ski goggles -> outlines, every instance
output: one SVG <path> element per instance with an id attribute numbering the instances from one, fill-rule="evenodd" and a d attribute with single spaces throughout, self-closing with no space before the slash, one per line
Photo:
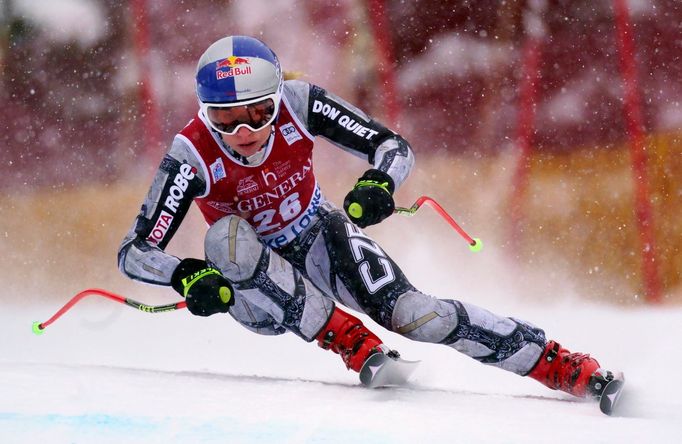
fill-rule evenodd
<path id="1" fill-rule="evenodd" d="M 260 130 L 273 122 L 277 116 L 280 100 L 279 94 L 275 93 L 266 96 L 237 103 L 220 104 L 204 103 L 200 105 L 202 111 L 212 129 L 220 133 L 228 135 L 234 135 L 243 126 L 254 132 Z"/>

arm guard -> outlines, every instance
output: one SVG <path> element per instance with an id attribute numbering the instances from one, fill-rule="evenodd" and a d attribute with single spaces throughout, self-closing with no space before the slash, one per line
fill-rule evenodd
<path id="1" fill-rule="evenodd" d="M 183 143 L 176 139 L 168 154 L 163 159 L 145 200 L 133 226 L 125 237 L 118 251 L 118 265 L 120 270 L 130 278 L 153 284 L 170 285 L 172 275 L 180 260 L 176 257 L 168 254 L 163 251 L 177 230 L 188 211 L 194 197 L 201 194 L 205 188 L 205 181 L 197 162 Z"/>
<path id="2" fill-rule="evenodd" d="M 361 110 L 351 104 L 319 87 L 300 81 L 287 81 L 284 86 L 296 115 L 307 125 L 308 131 L 313 135 L 323 137 L 338 147 L 359 157 L 366 159 L 374 168 L 390 175 L 397 188 L 405 181 L 414 164 L 414 156 L 408 141 L 369 117 Z"/>

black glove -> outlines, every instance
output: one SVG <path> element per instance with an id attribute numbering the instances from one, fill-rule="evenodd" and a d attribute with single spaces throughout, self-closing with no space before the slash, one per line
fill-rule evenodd
<path id="1" fill-rule="evenodd" d="M 216 313 L 226 313 L 230 306 L 234 304 L 234 291 L 230 282 L 215 268 L 209 266 L 206 261 L 192 258 L 187 258 L 182 260 L 173 273 L 171 280 L 172 287 L 181 295 L 186 298 L 187 309 L 193 314 L 200 316 L 209 316 Z"/>
<path id="2" fill-rule="evenodd" d="M 395 208 L 395 204 L 392 195 L 395 189 L 393 180 L 388 174 L 376 169 L 370 169 L 363 174 L 354 187 L 347 195 L 344 200 L 344 209 L 351 220 L 360 227 L 364 228 L 370 225 L 377 224 L 392 214 Z"/>

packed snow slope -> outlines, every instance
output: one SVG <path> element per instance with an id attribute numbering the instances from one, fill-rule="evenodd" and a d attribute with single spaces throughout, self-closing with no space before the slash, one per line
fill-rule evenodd
<path id="1" fill-rule="evenodd" d="M 381 331 L 383 339 L 407 358 L 422 360 L 409 387 L 371 390 L 360 387 L 356 375 L 344 368 L 339 357 L 289 335 L 262 338 L 243 329 L 226 316 L 195 318 L 185 311 L 156 314 L 141 313 L 102 298 L 85 299 L 39 337 L 31 333 L 31 321 L 47 318 L 58 307 L 47 305 L 9 305 L 2 310 L 3 352 L 0 358 L 0 443 L 63 443 L 410 443 L 414 442 L 519 443 L 573 443 L 577 438 L 584 443 L 677 443 L 682 429 L 682 388 L 675 374 L 682 364 L 672 340 L 682 335 L 682 309 L 627 309 L 564 302 L 550 307 L 515 306 L 508 314 L 541 322 L 548 332 L 572 349 L 591 352 L 606 366 L 626 372 L 627 388 L 619 417 L 604 417 L 593 403 L 574 400 L 569 396 L 546 389 L 537 382 L 482 365 L 444 346 L 412 343 L 392 333 Z M 381 328 L 367 321 L 378 332 Z"/>

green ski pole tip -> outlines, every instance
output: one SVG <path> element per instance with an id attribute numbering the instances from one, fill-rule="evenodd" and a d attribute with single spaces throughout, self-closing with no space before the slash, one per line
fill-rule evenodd
<path id="1" fill-rule="evenodd" d="M 473 238 L 474 242 L 474 244 L 470 244 L 469 247 L 470 251 L 475 252 L 479 252 L 482 248 L 483 247 L 482 242 L 479 238 Z"/>
<path id="2" fill-rule="evenodd" d="M 41 335 L 44 333 L 44 329 L 41 327 L 41 323 L 37 321 L 34 321 L 32 327 L 33 333 L 37 335 Z"/>

